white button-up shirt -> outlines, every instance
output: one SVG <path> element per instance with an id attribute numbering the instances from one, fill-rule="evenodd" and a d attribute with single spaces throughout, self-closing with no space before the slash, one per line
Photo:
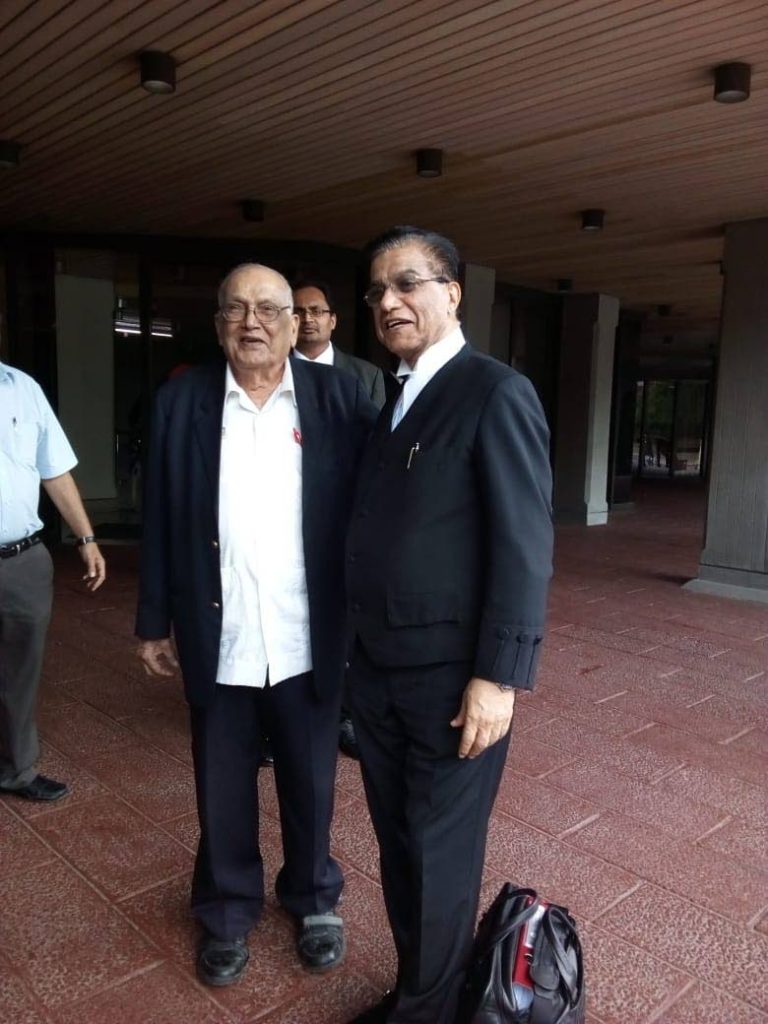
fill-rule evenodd
<path id="1" fill-rule="evenodd" d="M 334 348 L 331 341 L 317 357 L 311 358 L 301 353 L 298 348 L 294 350 L 296 357 L 305 361 L 311 361 L 319 364 L 334 365 Z"/>
<path id="2" fill-rule="evenodd" d="M 282 382 L 261 409 L 252 402 L 227 367 L 225 404 L 223 409 L 219 495 L 219 524 L 223 617 L 217 678 L 219 684 L 264 687 L 268 671 L 270 686 L 312 669 L 302 522 L 302 440 L 290 361 L 286 361 Z"/>
<path id="3" fill-rule="evenodd" d="M 393 408 L 391 430 L 395 429 L 407 413 L 418 396 L 439 370 L 463 348 L 466 343 L 461 328 L 457 327 L 454 331 L 425 350 L 412 370 L 405 360 L 401 360 L 397 372 L 398 376 L 406 375 L 401 392 Z"/>
<path id="4" fill-rule="evenodd" d="M 40 386 L 31 377 L 19 370 L 0 363 L 0 544 L 13 543 L 37 532 L 43 525 L 38 513 L 40 486 L 41 479 L 51 479 L 70 471 L 77 463 L 76 457 Z"/>

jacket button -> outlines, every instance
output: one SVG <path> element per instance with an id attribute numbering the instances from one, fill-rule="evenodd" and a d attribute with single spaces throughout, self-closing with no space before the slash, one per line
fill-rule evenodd
<path id="1" fill-rule="evenodd" d="M 369 510 L 366 508 L 361 508 L 358 512 L 358 517 L 361 518 L 365 518 L 369 515 Z"/>
<path id="2" fill-rule="evenodd" d="M 361 606 L 359 602 L 354 602 L 351 606 L 351 610 L 356 613 L 360 611 L 361 610 Z"/>
<path id="3" fill-rule="evenodd" d="M 215 609 L 219 609 L 221 607 L 219 602 L 215 601 L 211 601 L 211 607 Z"/>
<path id="4" fill-rule="evenodd" d="M 379 470 L 381 470 L 386 467 L 386 462 L 383 460 L 379 460 L 377 463 L 377 467 L 375 467 Z"/>
<path id="5" fill-rule="evenodd" d="M 356 554 L 352 553 L 348 555 L 348 559 L 347 560 L 349 564 L 353 564 L 356 560 Z"/>

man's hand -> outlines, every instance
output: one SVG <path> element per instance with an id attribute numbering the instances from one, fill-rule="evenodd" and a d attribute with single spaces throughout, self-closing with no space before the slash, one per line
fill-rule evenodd
<path id="1" fill-rule="evenodd" d="M 473 676 L 465 689 L 459 714 L 449 723 L 456 728 L 463 727 L 459 750 L 459 758 L 474 758 L 505 735 L 511 727 L 514 708 L 515 690 L 502 691 L 494 682 Z"/>
<path id="2" fill-rule="evenodd" d="M 90 542 L 77 548 L 86 567 L 86 573 L 82 578 L 91 592 L 95 591 L 104 583 L 106 576 L 106 568 L 105 561 L 96 542 Z"/>
<path id="3" fill-rule="evenodd" d="M 148 675 L 167 676 L 172 676 L 179 667 L 173 643 L 169 637 L 161 639 L 141 641 L 137 649 L 137 653 Z"/>

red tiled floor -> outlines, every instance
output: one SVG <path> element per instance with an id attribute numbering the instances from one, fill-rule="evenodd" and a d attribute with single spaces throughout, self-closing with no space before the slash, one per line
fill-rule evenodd
<path id="1" fill-rule="evenodd" d="M 20 871 L 56 860 L 55 853 L 39 839 L 35 832 L 19 817 L 12 812 L 14 801 L 18 807 L 25 806 L 20 800 L 7 796 L 0 803 L 0 889 Z"/>
<path id="2" fill-rule="evenodd" d="M 100 1021 L 120 1024 L 231 1024 L 231 1015 L 214 1003 L 212 992 L 190 982 L 189 978 L 168 964 L 161 964 L 151 970 L 84 1001 L 76 1003 L 57 1013 L 56 1024 L 80 1024 L 84 1021 Z"/>
<path id="3" fill-rule="evenodd" d="M 137 974 L 162 959 L 143 937 L 137 933 L 118 911 L 112 908 L 66 865 L 60 862 L 54 867 L 45 865 L 27 870 L 16 876 L 12 885 L 4 886 L 0 910 L 0 931 L 4 955 L 44 1006 L 54 1007 L 78 1000 Z"/>
<path id="4" fill-rule="evenodd" d="M 582 923 L 589 985 L 588 1024 L 768 1024 L 765 965 L 768 960 L 768 837 L 766 833 L 766 769 L 768 765 L 768 607 L 691 594 L 678 586 L 697 569 L 703 509 L 701 491 L 645 485 L 635 513 L 614 516 L 608 528 L 560 528 L 551 603 L 552 632 L 544 648 L 537 691 L 520 697 L 511 752 L 490 831 L 481 905 L 486 906 L 506 878 L 539 886 L 545 895 L 569 905 Z M 193 975 L 196 934 L 188 910 L 191 861 L 198 835 L 187 733 L 189 720 L 178 682 L 148 680 L 136 659 L 132 637 L 135 550 L 109 547 L 110 581 L 96 598 L 82 593 L 68 552 L 59 559 L 56 608 L 49 638 L 41 703 L 42 771 L 71 782 L 73 795 L 53 808 L 0 797 L 0 1023 L 23 1024 L 340 1024 L 371 1003 L 394 978 L 395 961 L 378 882 L 378 859 L 358 764 L 339 758 L 333 849 L 348 873 L 343 906 L 349 941 L 348 961 L 330 977 L 306 975 L 296 961 L 292 923 L 276 905 L 272 887 L 282 856 L 273 774 L 260 771 L 261 841 L 268 895 L 265 916 L 251 938 L 252 959 L 242 984 L 227 990 L 203 990 Z"/>
<path id="5" fill-rule="evenodd" d="M 738 993 L 747 1003 L 768 1012 L 768 948 L 762 935 L 744 929 L 721 917 L 648 884 L 644 884 L 641 888 L 603 915 L 599 921 L 600 927 L 668 963 L 673 963 L 700 980 L 729 992 Z"/>
<path id="6" fill-rule="evenodd" d="M 695 983 L 659 1018 L 660 1024 L 768 1024 L 768 1016 L 757 1009 L 744 1003 L 732 989 L 717 990 L 701 983 Z"/>
<path id="7" fill-rule="evenodd" d="M 650 826 L 607 811 L 600 817 L 568 837 L 568 842 L 576 848 L 603 858 L 656 884 L 735 921 L 746 925 L 753 917 L 756 908 L 768 901 L 768 879 L 758 868 L 735 863 L 732 857 L 719 856 L 695 843 L 679 840 Z"/>
<path id="8" fill-rule="evenodd" d="M 602 1020 L 621 1021 L 627 1023 L 647 1020 L 650 1014 L 683 989 L 689 978 L 674 966 L 662 962 L 638 948 L 621 941 L 592 924 L 582 927 L 582 941 L 585 958 L 589 1008 Z"/>
<path id="9" fill-rule="evenodd" d="M 118 900 L 183 873 L 187 874 L 192 870 L 193 858 L 189 850 L 111 795 L 105 794 L 86 802 L 63 804 L 38 821 L 38 828 L 42 836 L 90 881 L 111 899 Z"/>

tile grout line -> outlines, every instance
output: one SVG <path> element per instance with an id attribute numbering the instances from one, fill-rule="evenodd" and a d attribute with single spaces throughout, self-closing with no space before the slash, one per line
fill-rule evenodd
<path id="1" fill-rule="evenodd" d="M 618 906 L 627 899 L 633 895 L 646 884 L 646 880 L 640 878 L 636 883 L 627 890 L 621 894 L 599 911 L 597 915 L 589 919 L 592 922 L 596 922 Z"/>
<path id="2" fill-rule="evenodd" d="M 759 923 L 768 910 L 768 906 L 764 906 L 751 918 L 747 922 L 747 928 L 755 931 Z"/>
<path id="3" fill-rule="evenodd" d="M 572 826 L 566 829 L 555 836 L 557 840 L 561 841 L 577 832 L 582 830 L 595 821 L 601 818 L 601 812 L 598 811 Z"/>
<path id="4" fill-rule="evenodd" d="M 721 746 L 726 746 L 748 734 L 756 731 L 756 726 L 752 725 L 744 728 L 739 732 L 734 735 L 722 740 L 717 741 Z"/>
<path id="5" fill-rule="evenodd" d="M 682 762 L 677 765 L 670 768 L 664 772 L 651 782 L 647 783 L 652 787 L 656 787 L 662 782 L 674 776 L 687 767 L 686 762 Z"/>
<path id="6" fill-rule="evenodd" d="M 667 995 L 646 1020 L 644 1024 L 653 1024 L 661 1019 L 664 1014 L 681 1000 L 690 990 L 696 986 L 697 981 L 695 977 L 689 976 L 684 985 L 677 991 Z"/>
<path id="7" fill-rule="evenodd" d="M 699 844 L 712 835 L 723 829 L 728 823 L 734 819 L 734 815 L 728 814 L 719 822 L 711 828 L 693 840 L 694 844 Z"/>

